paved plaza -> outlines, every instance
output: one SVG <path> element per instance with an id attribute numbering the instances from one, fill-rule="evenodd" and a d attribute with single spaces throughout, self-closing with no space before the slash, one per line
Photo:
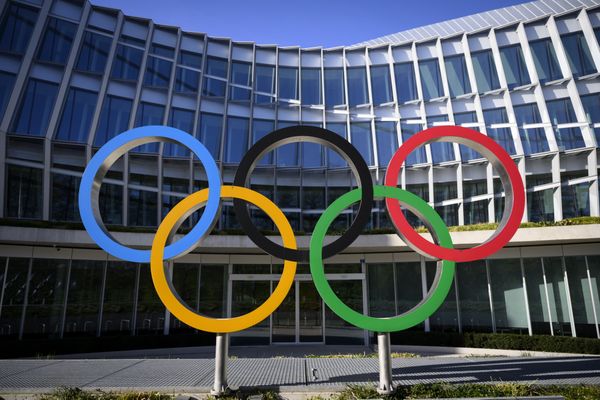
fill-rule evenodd
<path id="1" fill-rule="evenodd" d="M 110 390 L 154 390 L 171 393 L 186 392 L 197 393 L 208 392 L 212 384 L 214 363 L 212 349 L 208 348 L 151 350 L 120 353 L 101 353 L 51 359 L 34 359 L 0 360 L 0 393 L 33 393 L 46 392 L 60 386 Z M 335 348 L 325 346 L 316 348 L 296 348 L 296 354 L 291 354 L 288 348 L 271 347 L 232 348 L 228 368 L 229 385 L 234 388 L 267 388 L 287 392 L 322 392 L 340 390 L 350 384 L 371 384 L 378 381 L 378 362 L 376 358 L 310 358 L 304 354 L 331 354 L 367 351 L 373 351 L 367 348 Z M 513 382 L 543 384 L 600 384 L 600 358 L 585 356 L 528 356 L 506 357 L 490 356 L 462 357 L 450 355 L 424 355 L 419 358 L 393 358 L 393 378 L 396 384 L 404 385 L 439 382 L 462 383 Z M 137 358 L 126 356 L 137 353 Z"/>

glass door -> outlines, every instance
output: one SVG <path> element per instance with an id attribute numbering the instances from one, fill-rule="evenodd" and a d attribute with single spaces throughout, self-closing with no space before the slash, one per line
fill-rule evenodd
<path id="1" fill-rule="evenodd" d="M 292 343 L 296 342 L 296 281 L 290 289 L 290 290 L 283 302 L 272 315 L 272 343 Z M 277 284 L 277 282 L 273 282 L 273 286 Z"/>
<path id="2" fill-rule="evenodd" d="M 299 290 L 298 303 L 299 317 L 298 326 L 299 342 L 314 342 L 323 343 L 323 303 L 319 294 L 316 289 L 311 279 L 307 281 L 297 281 L 296 283 Z"/>

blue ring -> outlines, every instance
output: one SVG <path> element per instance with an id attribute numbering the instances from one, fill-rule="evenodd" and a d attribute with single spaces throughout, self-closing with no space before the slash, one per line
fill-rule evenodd
<path id="1" fill-rule="evenodd" d="M 205 234 L 211 229 L 218 213 L 220 202 L 221 182 L 219 170 L 213 157 L 204 145 L 190 134 L 175 128 L 164 126 L 144 126 L 124 132 L 104 144 L 92 158 L 86 168 L 82 177 L 78 196 L 81 219 L 90 237 L 104 250 L 115 257 L 132 262 L 149 263 L 151 250 L 132 249 L 117 242 L 97 223 L 92 206 L 92 200 L 91 195 L 95 177 L 107 159 L 115 152 L 132 141 L 149 137 L 159 137 L 182 144 L 191 150 L 202 163 L 207 175 L 209 191 L 207 202 L 199 220 L 190 232 L 180 239 L 165 248 L 164 255 L 166 260 L 175 258 L 187 252 L 200 241 Z"/>

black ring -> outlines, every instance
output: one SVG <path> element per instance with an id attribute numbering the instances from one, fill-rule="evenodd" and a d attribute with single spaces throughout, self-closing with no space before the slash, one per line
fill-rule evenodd
<path id="1" fill-rule="evenodd" d="M 342 137 L 335 133 L 326 129 L 310 126 L 292 126 L 273 131 L 262 138 L 251 147 L 245 155 L 238 166 L 234 180 L 234 185 L 245 187 L 248 183 L 250 174 L 263 155 L 281 145 L 297 142 L 314 142 L 328 147 L 338 152 L 347 161 L 357 178 L 357 182 L 362 189 L 362 198 L 357 215 L 348 230 L 341 236 L 331 243 L 323 247 L 323 258 L 332 257 L 345 249 L 361 234 L 362 230 L 369 222 L 374 201 L 374 191 L 372 177 L 367 164 L 357 149 L 350 143 Z M 309 261 L 309 251 L 286 248 L 270 240 L 261 233 L 252 222 L 249 213 L 246 202 L 234 198 L 233 203 L 237 219 L 240 224 L 254 244 L 271 255 L 280 259 L 300 262 Z"/>

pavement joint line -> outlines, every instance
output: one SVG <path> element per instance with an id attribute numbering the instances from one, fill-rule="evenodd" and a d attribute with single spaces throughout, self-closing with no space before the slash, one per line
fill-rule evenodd
<path id="1" fill-rule="evenodd" d="M 125 370 L 129 368 L 137 365 L 147 360 L 143 359 L 142 359 L 132 364 L 127 365 L 117 370 L 93 380 L 82 385 L 81 386 L 82 388 L 88 386 L 92 385 L 95 382 L 97 382 L 109 376 L 113 375 L 117 373 Z"/>
<path id="2" fill-rule="evenodd" d="M 0 375 L 0 379 L 4 379 L 13 376 L 29 372 L 34 370 L 51 366 L 58 364 L 63 362 L 65 360 L 55 360 L 55 361 L 48 364 L 45 364 L 30 368 L 25 370 L 12 373 L 10 373 L 7 375 Z"/>

